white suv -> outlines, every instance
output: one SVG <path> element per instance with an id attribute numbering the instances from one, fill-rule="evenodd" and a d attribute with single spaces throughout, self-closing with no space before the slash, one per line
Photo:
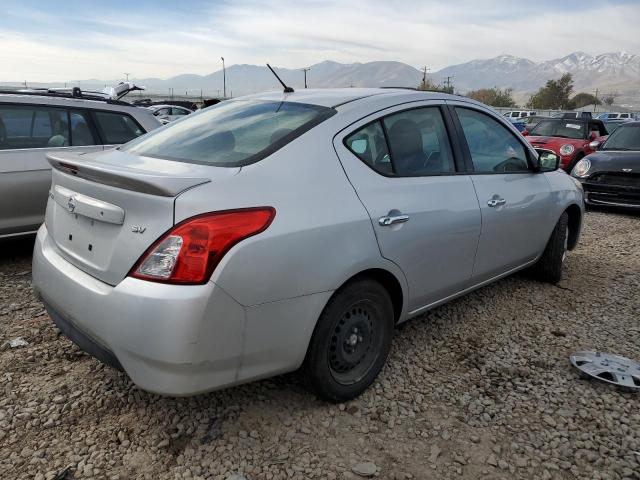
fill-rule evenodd
<path id="1" fill-rule="evenodd" d="M 536 111 L 508 111 L 503 114 L 503 115 L 511 120 L 520 119 L 518 118 L 523 118 L 536 115 Z"/>
<path id="2" fill-rule="evenodd" d="M 108 93 L 83 92 L 78 88 L 64 89 L 0 91 L 0 238 L 24 235 L 34 233 L 43 221 L 51 180 L 51 167 L 46 158 L 46 154 L 55 151 L 70 151 L 78 153 L 96 152 L 124 143 L 162 125 L 147 108 L 139 108 L 120 100 L 123 92 L 139 89 L 131 84 L 123 84 Z"/>

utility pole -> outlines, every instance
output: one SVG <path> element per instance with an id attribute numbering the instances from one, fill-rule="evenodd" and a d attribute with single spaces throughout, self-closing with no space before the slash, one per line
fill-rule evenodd
<path id="1" fill-rule="evenodd" d="M 451 89 L 451 80 L 456 77 L 452 76 L 448 76 L 446 77 L 445 78 L 445 82 L 444 82 L 448 91 L 451 90 L 452 93 L 454 91 L 452 90 Z"/>
<path id="2" fill-rule="evenodd" d="M 124 74 L 126 77 L 126 82 L 128 82 L 129 81 L 129 77 L 130 73 L 125 72 Z"/>
<path id="3" fill-rule="evenodd" d="M 304 88 L 307 89 L 307 72 L 310 71 L 310 67 L 306 67 L 308 68 L 303 68 L 302 70 L 304 73 Z"/>
<path id="4" fill-rule="evenodd" d="M 425 90 L 427 86 L 427 71 L 431 71 L 429 70 L 431 69 L 426 66 L 424 66 L 422 70 L 423 70 L 423 75 L 422 86 Z"/>
<path id="5" fill-rule="evenodd" d="M 223 96 L 226 100 L 226 75 L 225 62 L 224 57 L 221 57 L 223 68 Z"/>

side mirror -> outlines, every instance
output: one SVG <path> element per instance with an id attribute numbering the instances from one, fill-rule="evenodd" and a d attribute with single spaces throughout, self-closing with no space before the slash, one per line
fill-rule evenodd
<path id="1" fill-rule="evenodd" d="M 589 143 L 589 147 L 593 150 L 597 150 L 599 147 L 601 142 L 594 140 Z"/>
<path id="2" fill-rule="evenodd" d="M 559 155 L 558 155 L 552 151 L 543 149 L 535 149 L 538 153 L 538 159 L 537 170 L 543 172 L 547 172 L 554 171 L 559 169 L 561 160 Z"/>
<path id="3" fill-rule="evenodd" d="M 597 138 L 598 138 L 598 133 L 594 131 L 591 131 L 589 135 L 589 139 L 593 141 L 594 140 Z"/>
<path id="4" fill-rule="evenodd" d="M 520 133 L 524 136 L 528 136 L 529 134 L 529 132 L 527 128 L 526 128 Z"/>

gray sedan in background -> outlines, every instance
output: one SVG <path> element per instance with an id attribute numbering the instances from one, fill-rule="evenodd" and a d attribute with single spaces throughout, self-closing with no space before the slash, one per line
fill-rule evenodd
<path id="1" fill-rule="evenodd" d="M 559 158 L 549 151 L 536 152 L 506 119 L 481 104 L 459 96 L 394 89 L 336 89 L 255 95 L 220 103 L 107 153 L 78 156 L 61 152 L 49 155 L 53 177 L 45 224 L 38 231 L 33 260 L 33 282 L 54 322 L 85 351 L 124 371 L 143 389 L 169 395 L 190 395 L 299 369 L 313 392 L 333 402 L 356 397 L 373 382 L 387 359 L 395 326 L 434 307 L 526 267 L 542 281 L 558 282 L 566 252 L 577 244 L 583 215 L 583 195 L 579 182 L 558 169 Z"/>

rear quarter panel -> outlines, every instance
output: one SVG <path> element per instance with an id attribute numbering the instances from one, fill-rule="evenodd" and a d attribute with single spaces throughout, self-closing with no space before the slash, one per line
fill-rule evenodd
<path id="1" fill-rule="evenodd" d="M 584 205 L 584 195 L 581 183 L 560 169 L 555 171 L 544 173 L 551 186 L 552 201 L 550 204 L 553 214 L 553 218 L 559 219 L 563 212 L 567 210 L 572 205 L 579 207 L 580 215 L 577 232 L 572 236 L 574 240 L 571 247 L 576 245 L 579 237 L 585 208 Z"/>
<path id="2" fill-rule="evenodd" d="M 297 139 L 266 159 L 243 168 L 239 174 L 222 182 L 214 182 L 192 189 L 178 197 L 175 208 L 176 222 L 197 214 L 213 211 L 260 206 L 273 206 L 277 211 L 272 224 L 265 232 L 245 240 L 231 249 L 213 273 L 212 280 L 242 304 L 248 306 L 335 290 L 353 275 L 370 268 L 384 268 L 394 274 L 406 292 L 405 280 L 397 266 L 381 257 L 370 219 L 343 171 L 332 145 L 332 138 L 337 128 L 330 119 Z"/>

